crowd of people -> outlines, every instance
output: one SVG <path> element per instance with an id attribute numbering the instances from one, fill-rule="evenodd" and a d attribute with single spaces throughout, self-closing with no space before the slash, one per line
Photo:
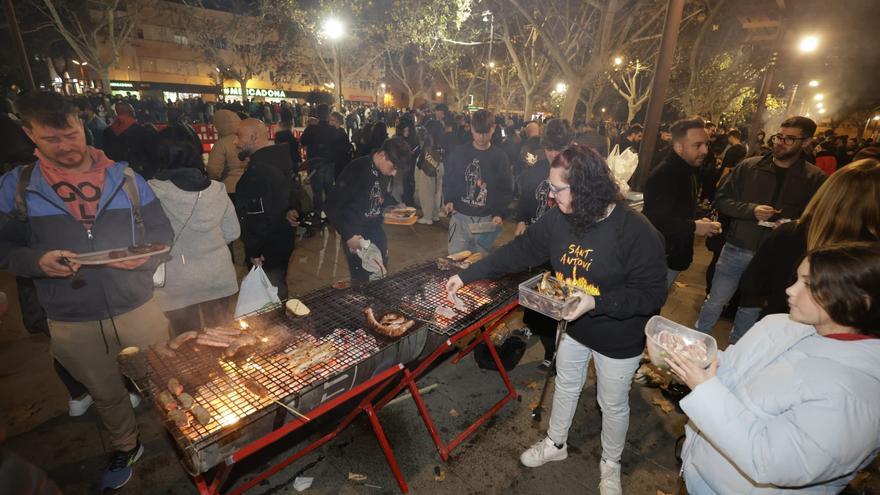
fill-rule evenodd
<path id="1" fill-rule="evenodd" d="M 687 117 L 662 128 L 645 189 L 643 214 L 629 205 L 605 159 L 614 150 L 637 149 L 645 131 L 639 124 L 517 119 L 482 110 L 464 115 L 444 106 L 389 112 L 363 107 L 334 112 L 324 104 L 304 110 L 291 105 L 222 108 L 195 100 L 170 106 L 148 100 L 71 99 L 50 91 L 24 94 L 2 116 L 5 174 L 0 181 L 0 268 L 16 276 L 29 331 L 49 333 L 56 370 L 70 393 L 70 415 L 81 415 L 93 404 L 114 450 L 101 486 L 114 489 L 126 484 L 142 451 L 133 411 L 141 399 L 129 391 L 116 366 L 116 355 L 123 347 L 152 345 L 187 330 L 216 325 L 231 318 L 230 299 L 239 290 L 230 243 L 243 244 L 245 266 L 262 268 L 282 299 L 288 296 L 287 270 L 299 229 L 332 227 L 341 237 L 353 284 L 385 275 L 390 261 L 382 214 L 391 207 L 418 207 L 421 225 L 448 220 L 448 253 L 469 251 L 486 257 L 446 283 L 451 301 L 466 283 L 534 268 L 548 270 L 582 294 L 563 316 L 571 323 L 557 346 L 556 321 L 527 309 L 523 321 L 544 345 L 540 370 L 557 375 L 547 436 L 522 453 L 519 461 L 531 468 L 567 458 L 567 439 L 591 360 L 595 363 L 602 428 L 599 491 L 604 495 L 622 494 L 621 465 L 630 418 L 629 393 L 642 365 L 647 321 L 663 307 L 678 275 L 693 264 L 695 246 L 704 241 L 714 256 L 706 275 L 707 294 L 696 322 L 681 322 L 710 335 L 725 310 L 736 314 L 729 345 L 707 369 L 672 352 L 669 366 L 690 393 L 680 404 L 689 417 L 682 457 L 684 478 L 691 493 L 836 493 L 880 452 L 877 399 L 880 391 L 880 172 L 877 147 L 816 132 L 816 123 L 805 117 L 790 117 L 769 138 Z M 84 268 L 77 254 L 149 243 L 170 245 L 169 254 Z M 187 121 L 210 119 L 220 136 L 204 161 L 201 141 Z M 515 239 L 496 247 L 504 219 L 515 223 Z M 294 131 L 304 117 L 305 129 L 298 138 Z M 160 132 L 151 124 L 166 121 Z"/>

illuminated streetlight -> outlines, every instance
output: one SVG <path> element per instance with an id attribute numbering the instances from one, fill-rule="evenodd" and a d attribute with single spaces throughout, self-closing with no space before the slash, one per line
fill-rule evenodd
<path id="1" fill-rule="evenodd" d="M 824 99 L 824 95 L 820 93 L 819 93 L 814 96 L 814 100 L 818 101 L 822 101 Z"/>
<path id="2" fill-rule="evenodd" d="M 380 86 L 380 88 L 384 90 L 386 88 L 386 84 L 385 83 L 381 83 Z"/>
<path id="3" fill-rule="evenodd" d="M 800 41 L 798 46 L 799 50 L 803 53 L 811 53 L 815 51 L 818 47 L 819 42 L 819 38 L 815 35 L 803 36 Z"/>
<path id="4" fill-rule="evenodd" d="M 557 93 L 565 93 L 567 89 L 567 85 L 562 82 L 560 82 L 556 84 L 555 89 Z"/>
<path id="5" fill-rule="evenodd" d="M 322 27 L 323 33 L 327 38 L 334 41 L 342 38 L 345 33 L 345 26 L 339 19 L 331 17 L 324 20 Z"/>
<path id="6" fill-rule="evenodd" d="M 876 121 L 880 121 L 880 115 L 875 115 L 872 120 Z"/>
<path id="7" fill-rule="evenodd" d="M 815 80 L 812 80 L 807 84 L 811 87 L 818 87 L 819 85 L 819 81 Z"/>
<path id="8" fill-rule="evenodd" d="M 819 109 L 820 109 L 824 108 L 824 104 L 820 102 L 816 104 L 816 108 Z"/>
<path id="9" fill-rule="evenodd" d="M 495 63 L 494 61 L 490 61 L 488 65 L 490 69 L 494 69 L 495 67 Z"/>
<path id="10" fill-rule="evenodd" d="M 818 111 L 819 114 L 823 114 L 827 111 L 823 108 L 820 108 Z"/>
<path id="11" fill-rule="evenodd" d="M 438 91 L 437 91 L 435 95 L 436 95 L 437 99 L 438 98 L 442 97 L 442 92 Z"/>
<path id="12" fill-rule="evenodd" d="M 616 66 L 620 66 L 623 62 L 623 58 L 620 56 L 616 56 L 613 60 L 614 65 Z"/>
<path id="13" fill-rule="evenodd" d="M 601 112 L 604 113 L 606 112 L 606 108 L 602 107 L 604 108 L 601 108 Z"/>

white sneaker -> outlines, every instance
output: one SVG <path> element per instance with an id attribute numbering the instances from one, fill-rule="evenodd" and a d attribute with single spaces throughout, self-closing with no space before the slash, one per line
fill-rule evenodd
<path id="1" fill-rule="evenodd" d="M 430 218 L 426 217 L 422 217 L 417 220 L 417 223 L 427 225 L 431 225 L 434 223 L 433 222 Z"/>
<path id="2" fill-rule="evenodd" d="M 131 404 L 133 409 L 135 409 L 140 405 L 141 401 L 141 397 L 137 394 L 133 393 L 129 393 L 129 396 Z"/>
<path id="3" fill-rule="evenodd" d="M 85 394 L 85 395 L 78 399 L 70 399 L 68 403 L 69 411 L 69 416 L 73 417 L 77 417 L 81 416 L 86 413 L 91 406 L 94 402 L 93 398 L 89 394 Z"/>
<path id="4" fill-rule="evenodd" d="M 621 467 L 619 463 L 616 463 L 602 459 L 600 462 L 600 478 L 599 489 L 600 495 L 622 495 L 622 490 L 620 478 L 621 472 Z"/>
<path id="5" fill-rule="evenodd" d="M 523 453 L 520 458 L 521 463 L 527 467 L 538 467 L 548 462 L 555 461 L 560 461 L 567 458 L 567 444 L 559 449 L 549 437 L 545 437 L 544 439 L 536 443 Z"/>

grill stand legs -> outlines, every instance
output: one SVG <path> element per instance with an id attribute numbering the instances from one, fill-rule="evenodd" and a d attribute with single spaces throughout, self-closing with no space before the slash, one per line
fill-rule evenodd
<path id="1" fill-rule="evenodd" d="M 362 413 L 366 414 L 391 470 L 402 492 L 407 494 L 408 488 L 399 467 L 372 403 L 378 394 L 392 382 L 403 367 L 398 365 L 374 377 L 348 392 L 324 404 L 309 412 L 310 418 L 317 418 L 351 398 L 373 388 L 334 430 L 259 474 L 252 479 L 230 490 L 226 495 L 239 495 L 256 486 L 285 467 L 332 440 Z M 194 478 L 197 489 L 201 495 L 218 495 L 232 468 L 238 462 L 291 433 L 304 424 L 301 420 L 296 419 L 246 446 L 231 456 L 226 463 L 219 466 L 215 475 L 209 484 L 202 474 Z"/>
<path id="2" fill-rule="evenodd" d="M 490 334 L 501 322 L 508 315 L 519 305 L 516 300 L 504 307 L 454 335 L 425 359 L 421 364 L 412 371 L 405 369 L 402 381 L 376 404 L 376 410 L 380 409 L 401 392 L 404 388 L 408 388 L 411 395 L 430 435 L 438 450 L 442 460 L 447 461 L 451 452 L 501 409 L 505 405 L 516 397 L 517 393 L 490 338 Z M 454 365 L 472 351 L 481 342 L 486 344 L 501 377 L 507 389 L 508 393 L 461 433 L 449 442 L 445 444 L 440 436 L 428 409 L 419 391 L 416 381 L 428 368 L 431 364 L 455 344 L 481 328 L 485 328 L 477 338 L 457 355 L 452 361 Z M 495 321 L 487 328 L 484 327 L 494 320 Z"/>

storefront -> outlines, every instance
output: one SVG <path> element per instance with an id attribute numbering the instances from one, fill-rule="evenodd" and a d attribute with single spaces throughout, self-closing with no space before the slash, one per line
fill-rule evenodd
<path id="1" fill-rule="evenodd" d="M 142 98 L 148 96 L 165 101 L 176 101 L 180 99 L 195 97 L 201 97 L 207 101 L 215 101 L 219 99 L 230 101 L 241 101 L 241 88 L 237 86 L 227 86 L 223 88 L 221 93 L 216 86 L 175 83 L 148 82 L 140 81 L 123 81 L 115 80 L 110 83 L 112 94 L 125 96 L 131 93 Z M 275 102 L 285 100 L 290 101 L 297 98 L 304 99 L 307 93 L 302 91 L 292 91 L 279 88 L 247 88 L 248 99 L 253 99 L 257 101 L 270 101 Z"/>

